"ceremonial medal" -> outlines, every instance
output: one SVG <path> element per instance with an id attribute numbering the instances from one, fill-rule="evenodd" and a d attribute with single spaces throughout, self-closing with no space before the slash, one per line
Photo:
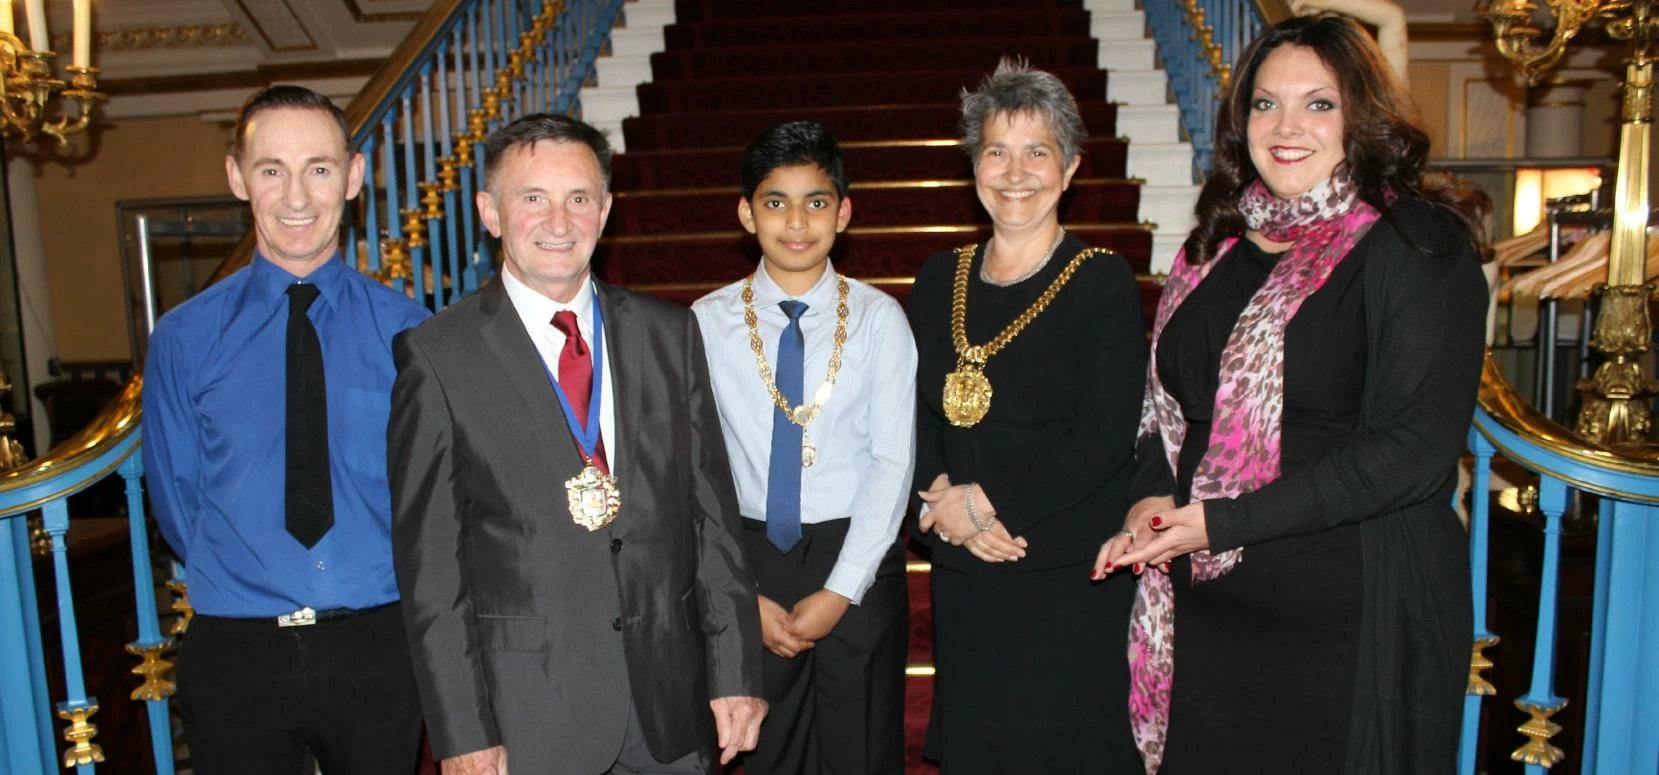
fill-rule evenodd
<path id="1" fill-rule="evenodd" d="M 615 477 L 601 472 L 590 460 L 578 475 L 565 482 L 569 510 L 574 522 L 592 532 L 609 525 L 620 512 L 621 498 Z"/>
<path id="2" fill-rule="evenodd" d="M 619 486 L 615 477 L 600 470 L 593 462 L 601 434 L 601 410 L 604 363 L 604 344 L 602 312 L 597 291 L 593 295 L 592 310 L 593 330 L 591 382 L 585 421 L 580 421 L 552 370 L 548 368 L 548 375 L 568 427 L 585 464 L 576 476 L 565 481 L 568 508 L 574 523 L 591 532 L 610 525 L 620 513 L 621 502 Z"/>
<path id="3" fill-rule="evenodd" d="M 993 393 L 992 386 L 984 374 L 981 365 L 959 360 L 957 369 L 946 375 L 942 405 L 946 418 L 956 427 L 971 427 L 983 419 L 988 412 Z"/>
<path id="4" fill-rule="evenodd" d="M 1034 303 L 994 338 L 983 345 L 970 345 L 966 337 L 966 314 L 968 281 L 972 261 L 977 245 L 968 245 L 958 249 L 958 266 L 954 277 L 951 313 L 952 343 L 958 355 L 957 368 L 946 375 L 942 398 L 942 408 L 949 422 L 956 427 L 973 427 L 987 415 L 993 394 L 992 387 L 984 372 L 986 362 L 1005 347 L 1048 306 L 1083 262 L 1092 255 L 1111 252 L 1103 249 L 1085 249 L 1074 257 Z M 1050 249 L 1051 254 L 1057 248 L 1064 235 L 1063 230 Z"/>
<path id="5" fill-rule="evenodd" d="M 809 469 L 818 459 L 817 449 L 809 440 L 806 431 L 821 409 L 830 400 L 841 363 L 843 350 L 847 335 L 846 326 L 849 314 L 847 302 L 849 289 L 845 276 L 837 275 L 837 322 L 833 334 L 833 346 L 825 379 L 815 393 L 813 402 L 792 407 L 777 387 L 772 368 L 766 361 L 758 327 L 758 318 L 753 306 L 753 275 L 745 278 L 741 297 L 744 304 L 745 320 L 760 379 L 777 407 L 789 421 L 802 428 L 801 466 Z"/>

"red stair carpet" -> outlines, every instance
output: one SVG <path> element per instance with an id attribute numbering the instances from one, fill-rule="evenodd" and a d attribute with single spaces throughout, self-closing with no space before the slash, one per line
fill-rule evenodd
<path id="1" fill-rule="evenodd" d="M 596 264 L 604 279 L 686 303 L 753 270 L 759 252 L 735 218 L 741 148 L 763 128 L 783 120 L 814 119 L 827 123 L 843 146 L 855 206 L 852 227 L 835 244 L 836 267 L 904 299 L 921 260 L 939 250 L 984 239 L 990 228 L 973 190 L 971 166 L 956 144 L 959 90 L 977 85 L 1003 55 L 1021 55 L 1062 78 L 1074 92 L 1090 135 L 1072 189 L 1062 201 L 1061 222 L 1091 245 L 1113 248 L 1144 274 L 1150 261 L 1151 232 L 1137 220 L 1141 182 L 1125 178 L 1126 142 L 1116 135 L 1116 106 L 1104 101 L 1106 74 L 1096 68 L 1097 50 L 1081 0 L 831 0 L 807 4 L 756 3 L 751 0 L 677 0 L 675 24 L 665 29 L 667 50 L 652 56 L 653 82 L 638 87 L 641 115 L 623 122 L 626 152 L 615 159 L 612 182 L 616 197 Z M 935 772 L 920 756 L 931 700 L 932 627 L 926 557 L 917 557 L 909 576 L 912 613 L 906 723 L 907 772 Z M 1159 288 L 1143 281 L 1143 305 L 1149 314 Z"/>

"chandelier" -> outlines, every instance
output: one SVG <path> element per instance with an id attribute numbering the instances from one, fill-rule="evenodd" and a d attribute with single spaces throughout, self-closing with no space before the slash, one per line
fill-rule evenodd
<path id="1" fill-rule="evenodd" d="M 60 146 L 66 144 L 68 136 L 86 131 L 97 103 L 107 98 L 95 89 L 98 70 L 90 65 L 91 37 L 91 0 L 73 0 L 72 61 L 64 69 L 69 75 L 68 83 L 55 77 L 53 65 L 58 53 L 50 50 L 44 0 L 25 0 L 29 39 L 26 45 L 15 30 L 13 0 L 0 0 L 0 134 L 28 143 L 42 133 L 54 137 Z"/>

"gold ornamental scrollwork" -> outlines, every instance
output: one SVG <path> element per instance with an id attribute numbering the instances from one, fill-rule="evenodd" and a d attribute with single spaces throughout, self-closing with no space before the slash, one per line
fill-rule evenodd
<path id="1" fill-rule="evenodd" d="M 1466 694 L 1476 696 L 1492 696 L 1496 694 L 1496 687 L 1483 676 L 1484 671 L 1494 667 L 1494 663 L 1483 653 L 1486 649 L 1499 643 L 1501 639 L 1494 635 L 1486 635 L 1476 639 L 1472 648 L 1472 656 Z"/>
<path id="2" fill-rule="evenodd" d="M 174 665 L 163 656 L 175 646 L 171 640 L 157 644 L 141 646 L 136 644 L 128 644 L 125 649 L 131 654 L 141 658 L 141 663 L 130 672 L 143 678 L 142 684 L 131 693 L 130 698 L 136 701 L 151 701 L 167 699 L 175 693 L 176 685 L 171 678 Z"/>
<path id="3" fill-rule="evenodd" d="M 63 738 L 72 745 L 65 751 L 63 761 L 65 769 L 106 761 L 101 746 L 90 741 L 97 735 L 96 726 L 87 720 L 99 710 L 98 704 L 94 703 L 83 707 L 63 708 L 58 709 L 58 716 L 69 722 L 64 731 Z"/>
<path id="4" fill-rule="evenodd" d="M 1560 762 L 1565 756 L 1564 751 L 1549 742 L 1552 737 L 1561 731 L 1562 727 L 1549 719 L 1567 705 L 1565 700 L 1552 707 L 1541 706 L 1517 700 L 1515 706 L 1529 714 L 1530 718 L 1516 728 L 1528 741 L 1510 754 L 1512 761 L 1549 768 Z"/>
<path id="5" fill-rule="evenodd" d="M 1606 357 L 1592 376 L 1577 384 L 1583 399 L 1575 430 L 1580 435 L 1599 444 L 1615 446 L 1640 442 L 1648 438 L 1652 429 L 1652 420 L 1647 398 L 1659 391 L 1659 383 L 1646 377 L 1639 358 L 1647 351 L 1650 326 L 1648 303 L 1652 285 L 1635 286 L 1603 286 L 1599 288 L 1600 306 L 1591 346 Z"/>
<path id="6" fill-rule="evenodd" d="M 1585 24 L 1604 12 L 1604 5 L 1613 5 L 1600 0 L 1548 0 L 1556 16 L 1556 24 L 1550 42 L 1540 47 L 1536 39 L 1542 32 L 1531 23 L 1538 6 L 1526 0 L 1497 0 L 1485 14 L 1493 28 L 1496 45 L 1500 53 L 1518 67 L 1530 85 L 1536 86 L 1547 72 L 1557 64 L 1565 52 L 1568 44 Z"/>
<path id="7" fill-rule="evenodd" d="M 175 638 L 185 634 L 194 616 L 194 609 L 189 599 L 187 583 L 179 580 L 166 581 L 165 587 L 174 595 L 171 605 L 171 609 L 178 617 L 172 625 L 169 634 Z"/>

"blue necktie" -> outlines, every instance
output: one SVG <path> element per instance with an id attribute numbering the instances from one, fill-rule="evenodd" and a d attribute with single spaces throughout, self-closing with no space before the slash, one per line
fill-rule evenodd
<path id="1" fill-rule="evenodd" d="M 800 510 L 802 468 L 801 457 L 803 430 L 774 405 L 770 461 L 768 480 L 766 518 L 768 540 L 782 552 L 788 553 L 801 539 Z M 796 300 L 784 300 L 778 303 L 790 320 L 780 335 L 775 372 L 775 384 L 791 407 L 803 404 L 804 380 L 804 337 L 798 321 L 808 306 Z"/>

